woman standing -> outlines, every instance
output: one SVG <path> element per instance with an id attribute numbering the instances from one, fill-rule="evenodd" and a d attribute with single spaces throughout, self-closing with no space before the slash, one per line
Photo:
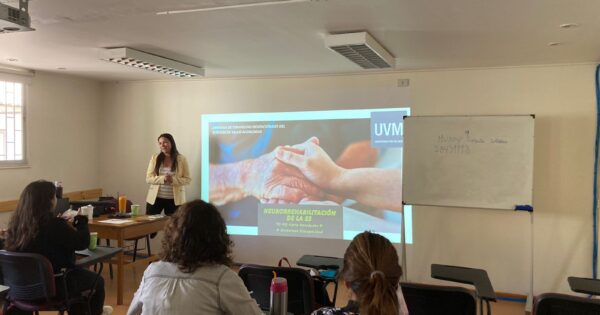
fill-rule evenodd
<path id="1" fill-rule="evenodd" d="M 165 214 L 169 215 L 173 214 L 177 207 L 186 202 L 185 190 L 185 186 L 191 182 L 187 161 L 185 157 L 178 152 L 175 141 L 172 135 L 167 133 L 162 133 L 158 138 L 159 153 L 152 156 L 148 166 L 146 177 L 146 182 L 150 185 L 147 197 L 147 214 L 159 214 L 164 210 Z"/>
<path id="2" fill-rule="evenodd" d="M 66 280 L 69 296 L 76 295 L 84 291 L 90 290 L 97 278 L 95 290 L 90 300 L 90 307 L 93 315 L 108 314 L 112 313 L 112 308 L 108 306 L 103 307 L 105 294 L 103 278 L 90 270 L 75 267 L 75 250 L 87 249 L 90 241 L 87 216 L 77 215 L 72 222 L 54 216 L 53 210 L 56 205 L 56 189 L 53 183 L 41 180 L 30 183 L 21 193 L 17 207 L 10 220 L 6 238 L 6 249 L 10 251 L 36 253 L 45 256 L 51 263 L 56 274 L 63 268 L 71 269 L 66 276 Z M 73 305 L 69 310 L 69 314 L 87 314 L 86 310 L 79 305 Z M 57 296 L 66 297 L 62 283 L 62 279 L 56 278 Z"/>
<path id="3" fill-rule="evenodd" d="M 344 255 L 344 264 L 339 276 L 350 291 L 350 298 L 347 306 L 340 308 L 322 308 L 313 312 L 313 315 L 407 315 L 408 313 L 399 283 L 402 273 L 402 269 L 398 262 L 398 256 L 396 250 L 388 239 L 380 235 L 366 231 L 356 236 L 349 245 Z"/>

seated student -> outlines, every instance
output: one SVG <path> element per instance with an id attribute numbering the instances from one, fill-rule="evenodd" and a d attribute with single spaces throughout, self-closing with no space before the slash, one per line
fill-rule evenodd
<path id="1" fill-rule="evenodd" d="M 23 190 L 16 208 L 10 220 L 6 234 L 5 246 L 8 251 L 38 253 L 48 258 L 54 269 L 55 273 L 64 268 L 73 269 L 68 274 L 66 281 L 69 295 L 74 295 L 90 289 L 97 278 L 96 289 L 90 300 L 92 315 L 108 314 L 112 313 L 112 307 L 103 305 L 105 296 L 103 279 L 94 272 L 80 268 L 75 268 L 75 251 L 88 248 L 90 238 L 87 217 L 79 215 L 75 216 L 72 222 L 54 216 L 53 210 L 56 205 L 56 189 L 53 183 L 41 180 L 31 183 Z M 82 305 L 74 305 L 69 311 L 69 315 L 86 314 L 88 310 Z M 57 278 L 57 294 L 64 297 L 62 279 Z"/>
<path id="2" fill-rule="evenodd" d="M 228 267 L 232 264 L 231 251 L 232 243 L 227 233 L 224 221 L 215 206 L 199 199 L 181 205 L 170 218 L 165 230 L 165 235 L 162 244 L 161 260 L 153 263 L 146 269 L 139 288 L 135 294 L 127 314 L 134 315 L 201 314 L 205 315 L 218 314 L 239 314 L 258 315 L 262 314 L 255 301 L 250 295 L 242 281 L 234 271 Z"/>
<path id="3" fill-rule="evenodd" d="M 408 314 L 399 283 L 402 273 L 402 269 L 398 262 L 397 252 L 389 240 L 379 234 L 371 233 L 366 231 L 356 236 L 349 245 L 344 256 L 344 264 L 339 276 L 344 282 L 350 291 L 350 298 L 347 306 L 340 308 L 327 307 L 314 311 L 312 315 L 404 315 Z"/>

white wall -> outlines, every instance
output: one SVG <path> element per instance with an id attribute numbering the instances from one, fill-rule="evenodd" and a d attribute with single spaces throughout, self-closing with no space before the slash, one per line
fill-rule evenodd
<path id="1" fill-rule="evenodd" d="M 292 78 L 107 83 L 102 85 L 94 81 L 57 74 L 37 73 L 27 89 L 27 137 L 29 168 L 0 169 L 0 200 L 15 199 L 26 184 L 35 179 L 62 180 L 67 192 L 102 187 L 106 192 L 127 194 L 134 202 L 143 203 L 146 191 L 144 175 L 150 154 L 156 151 L 156 136 L 163 131 L 174 133 L 180 150 L 188 157 L 194 181 L 187 189 L 189 199 L 200 196 L 200 115 L 207 113 L 252 112 L 411 106 L 413 115 L 474 114 L 536 114 L 534 194 L 535 216 L 534 284 L 536 292 L 555 291 L 569 292 L 566 276 L 591 276 L 593 151 L 595 124 L 594 65 L 576 65 L 493 69 L 461 70 Z M 526 294 L 529 290 L 530 242 L 530 216 L 524 213 L 454 208 L 414 207 L 414 245 L 409 248 L 407 270 L 410 281 L 431 281 L 428 266 L 432 263 L 456 264 L 487 269 L 496 291 Z M 340 242 L 268 237 L 236 238 L 235 254 L 238 261 L 273 264 L 278 257 L 285 255 L 294 261 L 303 253 L 342 255 L 345 245 Z M 406 94 L 397 87 L 397 78 L 411 78 L 411 104 L 405 104 Z M 9 213 L 1 213 L 0 226 L 5 226 Z"/>
<path id="2" fill-rule="evenodd" d="M 26 138 L 28 166 L 22 168 L 0 169 L 0 200 L 13 200 L 18 199 L 20 192 L 29 182 L 40 179 L 53 180 L 62 180 L 65 192 L 99 188 L 99 145 L 100 125 L 99 120 L 101 87 L 99 82 L 69 76 L 38 72 L 26 87 Z M 0 213 L 0 226 L 4 228 L 11 213 Z"/>
<path id="3" fill-rule="evenodd" d="M 536 114 L 534 191 L 535 219 L 535 252 L 534 258 L 535 292 L 554 291 L 569 292 L 566 276 L 591 276 L 592 223 L 591 216 L 595 101 L 594 96 L 594 65 L 585 65 L 437 71 L 292 78 L 248 79 L 108 83 L 104 85 L 102 110 L 100 166 L 101 184 L 105 191 L 126 193 L 134 202 L 144 203 L 146 189 L 144 175 L 150 154 L 157 151 L 156 138 L 161 132 L 172 132 L 180 150 L 189 160 L 193 181 L 187 190 L 189 199 L 200 196 L 200 116 L 209 113 L 223 113 L 410 106 L 414 115 L 437 115 Z M 497 291 L 525 294 L 529 292 L 531 239 L 530 216 L 525 213 L 472 209 L 424 207 L 414 207 L 414 244 L 409 248 L 407 269 L 410 281 L 430 281 L 429 266 L 432 262 L 486 268 Z M 256 237 L 252 238 L 236 237 L 236 261 L 273 264 L 279 256 L 288 256 L 294 261 L 303 253 L 342 255 L 346 243 L 305 239 Z M 405 95 L 397 85 L 398 78 L 410 78 L 411 105 L 404 103 Z"/>

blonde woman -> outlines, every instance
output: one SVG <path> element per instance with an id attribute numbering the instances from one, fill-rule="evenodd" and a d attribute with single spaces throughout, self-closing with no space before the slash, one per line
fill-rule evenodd
<path id="1" fill-rule="evenodd" d="M 380 235 L 366 231 L 356 236 L 349 245 L 344 256 L 344 264 L 339 276 L 340 280 L 344 282 L 350 293 L 350 298 L 347 306 L 340 308 L 325 307 L 315 311 L 311 315 L 407 315 L 408 313 L 399 284 L 402 273 L 402 269 L 398 262 L 398 256 L 396 250 L 388 239 Z"/>

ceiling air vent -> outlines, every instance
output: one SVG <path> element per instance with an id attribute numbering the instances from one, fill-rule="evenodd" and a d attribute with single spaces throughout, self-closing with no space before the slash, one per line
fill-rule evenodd
<path id="1" fill-rule="evenodd" d="M 391 68 L 395 63 L 394 57 L 367 32 L 358 32 L 354 33 L 348 33 L 327 35 L 325 39 L 326 46 L 350 60 L 364 69 L 370 69 Z"/>
<path id="2" fill-rule="evenodd" d="M 31 31 L 35 30 L 30 27 L 30 16 L 28 12 L 28 0 L 19 0 L 20 8 L 15 8 L 10 6 L 2 3 L 0 3 L 0 34 L 7 33 L 26 31 Z"/>

